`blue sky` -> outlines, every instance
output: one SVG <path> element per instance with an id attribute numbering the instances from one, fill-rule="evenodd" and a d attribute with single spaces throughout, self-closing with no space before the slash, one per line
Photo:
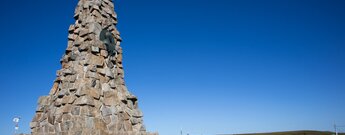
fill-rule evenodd
<path id="1" fill-rule="evenodd" d="M 180 129 L 191 135 L 200 134 L 263 132 L 295 130 L 333 130 L 333 122 L 345 126 L 345 1 L 341 0 L 117 0 L 115 4 L 119 20 L 118 28 L 123 39 L 125 78 L 128 89 L 139 98 L 139 104 L 144 113 L 144 120 L 148 131 L 158 131 L 162 135 L 170 135 L 179 134 Z M 23 0 L 2 0 L 0 7 L 1 26 L 0 41 L 1 45 L 0 62 L 0 88 L 1 92 L 0 105 L 0 135 L 10 135 L 15 127 L 11 119 L 16 115 L 22 116 L 22 120 L 20 124 L 22 132 L 30 132 L 28 125 L 34 114 L 38 97 L 48 94 L 55 77 L 56 70 L 60 69 L 59 61 L 67 45 L 67 30 L 70 24 L 74 24 L 73 15 L 77 0 L 52 1 L 40 0 L 31 1 Z"/>

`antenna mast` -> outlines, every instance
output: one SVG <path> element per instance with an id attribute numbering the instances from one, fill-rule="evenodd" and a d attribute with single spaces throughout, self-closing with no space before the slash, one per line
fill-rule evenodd
<path id="1" fill-rule="evenodd" d="M 13 121 L 15 124 L 15 129 L 14 134 L 16 135 L 18 132 L 19 128 L 18 123 L 19 123 L 20 117 L 15 117 L 14 116 Z"/>

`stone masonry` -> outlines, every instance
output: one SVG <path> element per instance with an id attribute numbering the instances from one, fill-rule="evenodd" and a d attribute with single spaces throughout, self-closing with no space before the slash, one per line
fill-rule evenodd
<path id="1" fill-rule="evenodd" d="M 68 45 L 64 54 L 60 61 L 62 65 L 62 69 L 57 71 L 57 77 L 52 87 L 48 96 L 43 96 L 39 98 L 36 113 L 30 125 L 33 135 L 157 135 L 157 133 L 147 133 L 143 121 L 143 113 L 139 110 L 137 97 L 133 95 L 128 91 L 124 81 L 124 72 L 122 62 L 122 50 L 120 46 L 121 39 L 120 34 L 116 27 L 117 22 L 117 18 L 112 0 L 79 0 L 74 16 L 76 23 L 70 26 L 68 32 Z"/>

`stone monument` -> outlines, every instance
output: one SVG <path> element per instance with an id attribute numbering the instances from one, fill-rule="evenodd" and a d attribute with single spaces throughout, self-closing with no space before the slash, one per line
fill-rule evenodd
<path id="1" fill-rule="evenodd" d="M 143 115 L 138 106 L 138 99 L 128 91 L 124 81 L 124 72 L 122 62 L 122 50 L 120 46 L 121 41 L 120 34 L 116 27 L 117 22 L 117 18 L 112 0 L 79 0 L 74 16 L 76 23 L 70 26 L 68 32 L 68 45 L 64 54 L 60 61 L 63 69 L 57 71 L 57 77 L 52 87 L 48 96 L 43 96 L 39 98 L 36 113 L 30 125 L 33 135 L 155 135 L 158 133 L 147 133 L 143 121 Z"/>

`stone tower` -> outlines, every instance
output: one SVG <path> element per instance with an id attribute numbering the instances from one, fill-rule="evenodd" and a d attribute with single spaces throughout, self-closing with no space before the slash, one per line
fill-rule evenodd
<path id="1" fill-rule="evenodd" d="M 146 131 L 143 121 L 143 115 L 138 106 L 137 98 L 128 91 L 125 85 L 124 78 L 124 73 L 122 63 L 122 50 L 120 46 L 121 39 L 119 32 L 116 28 L 117 18 L 112 0 L 79 0 L 74 17 L 76 21 L 75 24 L 71 25 L 68 31 L 68 44 L 65 53 L 61 59 L 62 69 L 57 71 L 57 77 L 48 96 L 43 96 L 39 98 L 38 105 L 35 116 L 30 124 L 33 135 L 150 135 Z"/>

